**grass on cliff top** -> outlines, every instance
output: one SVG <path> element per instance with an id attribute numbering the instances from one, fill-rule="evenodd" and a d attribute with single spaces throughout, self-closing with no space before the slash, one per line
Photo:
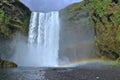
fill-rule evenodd
<path id="1" fill-rule="evenodd" d="M 80 2 L 76 3 L 75 3 L 67 7 L 65 8 L 69 10 L 76 9 L 82 7 L 85 3 L 85 1 Z"/>
<path id="2" fill-rule="evenodd" d="M 68 6 L 60 11 L 61 14 L 65 14 L 63 15 L 59 15 L 62 16 L 62 19 L 68 22 L 77 24 L 77 23 L 81 22 L 79 21 L 81 14 L 84 14 L 84 11 L 80 11 L 84 9 L 81 8 L 84 6 L 85 2 L 86 1 L 82 1 L 82 2 L 75 3 Z"/>

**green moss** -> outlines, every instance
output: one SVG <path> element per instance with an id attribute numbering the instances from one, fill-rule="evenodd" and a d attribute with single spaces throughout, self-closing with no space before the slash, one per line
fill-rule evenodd
<path id="1" fill-rule="evenodd" d="M 17 67 L 17 65 L 13 62 L 5 60 L 0 59 L 0 68 L 10 68 Z"/>
<path id="2" fill-rule="evenodd" d="M 1 8 L 0 10 L 0 25 L 2 23 L 4 16 L 4 12 Z"/>
<path id="3" fill-rule="evenodd" d="M 61 16 L 61 18 L 64 18 L 62 20 L 65 20 L 66 22 L 69 22 L 74 24 L 75 23 L 75 24 L 79 24 L 80 23 L 80 18 L 86 16 L 86 8 L 84 8 L 84 5 L 85 5 L 85 1 L 83 1 L 78 3 L 75 3 L 69 6 L 60 11 L 60 14 L 62 14 L 60 15 Z M 63 16 L 65 16 L 63 17 Z M 83 9 L 84 8 L 84 9 Z"/>
<path id="4" fill-rule="evenodd" d="M 115 16 L 113 20 L 115 24 L 116 23 L 120 24 L 120 6 L 117 6 L 119 7 L 115 10 L 114 11 L 113 13 Z"/>
<path id="5" fill-rule="evenodd" d="M 103 56 L 105 56 L 111 59 L 115 59 L 114 60 L 119 58 L 120 56 L 120 30 L 119 26 L 120 28 L 120 1 L 117 2 L 119 3 L 116 3 L 111 0 L 91 0 L 89 3 L 88 7 L 91 17 L 90 17 L 93 22 L 94 26 L 96 44 L 96 48 L 98 52 L 98 55 Z"/>
<path id="6" fill-rule="evenodd" d="M 11 51 L 11 47 L 10 49 L 9 43 L 12 39 L 13 35 L 17 32 L 23 35 L 27 36 L 28 32 L 29 23 L 30 13 L 31 13 L 30 10 L 21 3 L 20 4 L 19 0 L 0 0 L 0 57 L 5 57 L 11 55 L 10 53 Z M 6 65 L 4 66 L 8 65 L 7 66 L 11 66 L 11 64 L 9 65 L 9 63 L 6 63 L 3 65 L 2 66 Z"/>
<path id="7" fill-rule="evenodd" d="M 83 6 L 85 3 L 85 1 L 83 1 L 79 3 L 75 3 L 67 7 L 66 8 L 66 9 L 71 10 L 73 10 L 83 7 Z"/>
<path id="8" fill-rule="evenodd" d="M 6 1 L 2 0 L 3 1 L 0 1 L 1 6 L 0 4 L 0 40 L 3 39 L 11 39 L 12 35 L 13 34 L 17 32 L 21 32 L 19 33 L 26 35 L 28 27 L 30 15 L 30 12 L 28 8 L 27 8 L 21 3 L 17 0 L 13 1 L 6 0 Z"/>
<path id="9" fill-rule="evenodd" d="M 108 14 L 110 6 L 110 4 L 111 0 L 91 0 L 89 4 L 89 9 L 92 10 L 96 10 L 96 13 L 101 17 L 104 15 Z"/>
<path id="10" fill-rule="evenodd" d="M 70 24 L 76 23 L 80 23 L 81 22 L 79 18 L 83 18 L 79 15 L 85 16 L 84 13 L 85 15 L 84 11 L 86 10 L 90 11 L 89 12 L 88 16 L 89 15 L 90 15 L 89 19 L 91 20 L 91 24 L 93 24 L 94 28 L 95 36 L 96 52 L 97 54 L 98 52 L 98 56 L 103 56 L 110 59 L 114 60 L 119 59 L 120 55 L 120 1 L 118 0 L 118 2 L 117 3 L 112 0 L 86 0 L 80 3 L 76 3 L 72 5 L 69 6 L 63 10 L 62 9 L 62 14 L 64 14 L 64 18 L 61 20 L 65 20 L 69 22 L 70 22 Z M 82 9 L 83 11 L 81 11 Z"/>

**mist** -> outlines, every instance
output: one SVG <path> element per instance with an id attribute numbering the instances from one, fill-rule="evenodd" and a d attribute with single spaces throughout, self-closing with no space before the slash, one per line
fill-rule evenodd
<path id="1" fill-rule="evenodd" d="M 16 63 L 17 63 L 18 66 L 25 66 L 27 58 L 26 58 L 28 51 L 27 37 L 24 36 L 19 33 L 18 33 L 14 34 L 14 35 L 13 39 L 9 45 L 11 49 L 12 55 L 12 57 L 10 57 L 10 61 L 12 61 Z"/>
<path id="2" fill-rule="evenodd" d="M 36 48 L 36 44 L 30 45 L 28 42 L 28 37 L 24 37 L 26 36 L 19 34 L 21 33 L 16 33 L 13 38 L 12 42 L 10 44 L 11 49 L 13 53 L 13 55 L 10 59 L 10 61 L 16 62 L 15 63 L 19 66 L 31 67 L 29 66 L 34 67 L 44 67 L 46 66 L 41 66 L 41 64 L 39 64 L 43 61 L 39 60 L 41 57 L 45 57 L 43 55 L 39 56 L 38 55 L 42 52 L 37 50 L 39 49 Z"/>
<path id="3" fill-rule="evenodd" d="M 38 12 L 44 12 L 57 11 L 63 8 L 64 8 L 69 5 L 74 3 L 84 1 L 82 0 L 19 0 L 28 7 L 31 11 Z"/>
<path id="4" fill-rule="evenodd" d="M 36 45 L 37 44 L 32 44 L 31 46 L 28 42 L 28 37 L 25 36 L 20 34 L 21 33 L 17 33 L 13 35 L 13 39 L 9 45 L 11 49 L 12 54 L 10 58 L 8 60 L 15 62 L 18 66 L 31 67 L 56 67 L 58 66 L 52 66 L 52 61 L 51 64 L 48 64 L 48 62 L 43 62 L 47 60 L 44 60 L 48 58 L 47 56 L 52 56 L 48 54 L 50 53 L 47 54 L 49 55 L 44 54 L 40 54 L 43 53 L 41 48 L 41 50 L 39 49 L 38 48 Z M 58 65 L 59 63 L 58 68 L 60 65 L 64 64 L 68 64 L 69 62 L 70 64 L 69 59 L 68 57 L 64 57 L 64 55 L 62 59 L 58 59 Z M 42 46 L 38 46 L 40 47 Z"/>

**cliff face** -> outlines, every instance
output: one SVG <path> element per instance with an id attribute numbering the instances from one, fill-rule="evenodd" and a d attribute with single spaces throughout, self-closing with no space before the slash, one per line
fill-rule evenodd
<path id="1" fill-rule="evenodd" d="M 30 15 L 31 14 L 30 10 L 26 7 L 20 2 L 18 1 L 20 0 L 0 0 L 0 56 L 2 59 L 4 55 L 5 55 L 9 56 L 10 54 L 10 50 L 9 46 L 10 42 L 9 42 L 12 38 L 13 34 L 17 32 L 22 34 L 23 35 L 27 36 L 29 23 Z"/>
<path id="2" fill-rule="evenodd" d="M 120 44 L 119 46 L 120 42 L 120 1 L 118 0 L 92 0 L 90 1 L 88 6 L 91 17 L 91 19 L 94 25 L 95 37 L 96 42 L 96 46 L 97 52 L 99 56 L 106 57 L 114 60 L 119 59 L 120 55 Z"/>
<path id="3" fill-rule="evenodd" d="M 69 60 L 70 61 L 77 61 L 83 59 L 90 58 L 94 57 L 95 53 L 94 44 L 94 36 L 93 25 L 91 25 L 89 17 L 90 17 L 89 12 L 89 11 L 85 5 L 85 2 L 80 2 L 82 3 L 76 3 L 67 7 L 64 9 L 60 11 L 60 21 L 61 25 L 60 32 L 60 37 L 59 56 L 61 60 L 66 61 L 68 58 Z"/>
<path id="4" fill-rule="evenodd" d="M 10 39 L 13 33 L 17 32 L 21 32 L 22 34 L 26 34 L 28 30 L 29 19 L 30 17 L 30 12 L 28 8 L 23 5 L 23 4 L 18 1 L 20 0 L 1 0 L 0 3 L 0 26 L 1 24 L 0 29 L 0 40 L 5 39 Z"/>
<path id="5" fill-rule="evenodd" d="M 60 15 L 62 18 L 61 23 L 65 24 L 63 26 L 62 24 L 61 30 L 62 28 L 60 36 L 61 38 L 60 42 L 60 46 L 62 46 L 62 48 L 60 48 L 60 55 L 62 55 L 66 54 L 66 58 L 67 56 L 71 56 L 71 58 L 75 57 L 76 60 L 76 57 L 79 57 L 80 59 L 79 55 L 84 58 L 84 55 L 81 55 L 86 53 L 91 55 L 93 54 L 88 52 L 84 52 L 88 50 L 88 49 L 92 49 L 89 44 L 85 44 L 87 45 L 86 48 L 84 44 L 79 44 L 81 43 L 81 39 L 83 39 L 83 41 L 89 40 L 90 42 L 90 39 L 94 41 L 95 40 L 96 51 L 96 55 L 102 58 L 106 58 L 114 60 L 119 60 L 120 54 L 120 16 L 120 1 L 118 0 L 84 0 L 83 2 L 74 4 L 64 9 L 60 12 L 62 14 Z M 91 30 L 93 29 L 94 31 Z M 88 30 L 87 32 L 85 31 Z M 93 36 L 94 34 L 94 38 Z M 86 56 L 88 56 L 87 54 Z M 83 36 L 85 37 L 82 37 Z"/>

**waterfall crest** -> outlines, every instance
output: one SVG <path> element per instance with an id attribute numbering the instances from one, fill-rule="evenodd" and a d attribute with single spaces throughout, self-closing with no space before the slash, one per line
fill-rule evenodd
<path id="1" fill-rule="evenodd" d="M 53 67 L 58 65 L 58 57 L 59 41 L 59 12 L 55 11 L 54 12 L 44 13 L 32 12 L 31 17 L 29 29 L 29 33 L 28 40 L 29 44 L 28 48 L 29 50 L 27 51 L 29 51 L 27 56 L 30 58 L 31 56 L 31 59 L 29 61 L 32 63 L 30 64 L 26 63 L 30 66 L 34 66 L 47 67 Z"/>

